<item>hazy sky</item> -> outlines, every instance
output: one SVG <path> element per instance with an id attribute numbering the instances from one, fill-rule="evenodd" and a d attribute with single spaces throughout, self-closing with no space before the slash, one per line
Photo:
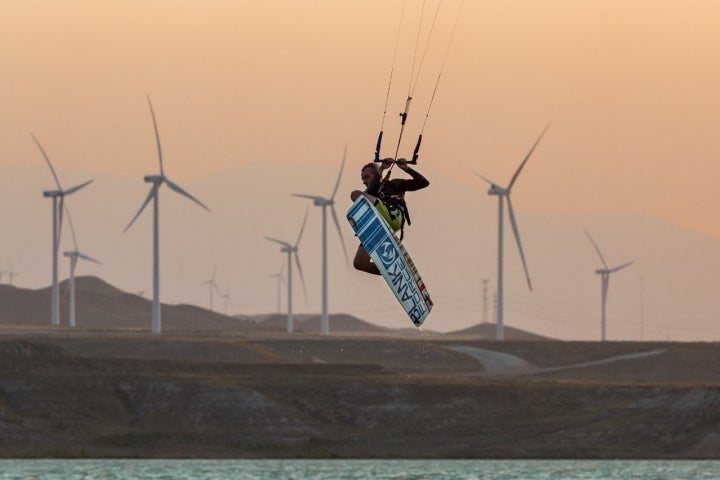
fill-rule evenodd
<path id="1" fill-rule="evenodd" d="M 102 172 L 141 175 L 154 171 L 145 94 L 149 93 L 156 105 L 170 172 L 181 178 L 201 176 L 261 158 L 333 165 L 346 142 L 352 163 L 359 164 L 371 156 L 381 118 L 402 2 L 389 0 L 244 1 L 120 0 L 5 0 L 0 21 L 0 60 L 3 70 L 0 93 L 0 163 L 42 162 L 27 133 L 35 132 L 59 167 L 85 167 Z M 518 207 L 552 211 L 634 211 L 660 217 L 716 237 L 720 236 L 717 213 L 720 146 L 720 31 L 717 27 L 720 5 L 715 0 L 536 0 L 498 1 L 466 0 L 424 135 L 423 162 L 462 177 L 461 163 L 481 171 L 499 182 L 505 182 L 547 121 L 554 124 L 517 187 L 515 202 Z M 461 2 L 444 0 L 415 94 L 403 152 L 411 151 Z M 422 1 L 407 0 L 386 127 L 386 154 L 397 139 L 398 116 L 406 97 Z M 429 0 L 426 7 L 426 27 L 437 2 Z"/>

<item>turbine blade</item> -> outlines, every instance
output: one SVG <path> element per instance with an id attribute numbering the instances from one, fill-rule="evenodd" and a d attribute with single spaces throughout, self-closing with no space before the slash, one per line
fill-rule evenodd
<path id="1" fill-rule="evenodd" d="M 499 185 L 474 170 L 464 166 L 464 168 L 474 175 L 488 183 L 491 186 L 503 190 Z"/>
<path id="2" fill-rule="evenodd" d="M 86 255 L 79 252 L 77 252 L 77 256 L 85 260 L 93 262 L 101 265 L 102 263 L 99 261 Z"/>
<path id="3" fill-rule="evenodd" d="M 303 234 L 306 223 L 306 222 L 308 215 L 309 208 L 307 206 L 303 222 L 298 236 L 296 241 L 294 245 L 295 249 L 298 246 Z"/>
<path id="4" fill-rule="evenodd" d="M 159 187 L 159 183 L 155 183 L 151 189 L 148 195 L 140 208 L 136 214 L 125 228 L 124 231 L 125 233 L 135 221 L 146 207 L 150 201 L 156 193 Z"/>
<path id="5" fill-rule="evenodd" d="M 330 197 L 331 200 L 333 200 L 337 192 L 342 175 L 343 171 L 346 161 L 347 149 L 347 145 L 344 146 L 343 156 L 339 173 L 336 183 L 331 196 Z"/>
<path id="6" fill-rule="evenodd" d="M 156 119 L 151 101 L 149 95 L 146 95 L 148 102 L 153 123 L 157 146 L 160 169 L 160 172 L 164 177 L 163 159 L 159 133 L 157 125 Z"/>
<path id="7" fill-rule="evenodd" d="M 299 256 L 296 251 L 292 253 L 294 253 L 294 257 L 296 262 L 296 264 L 303 288 L 304 296 L 306 304 L 307 304 L 307 294 L 305 282 L 299 258 Z"/>
<path id="8" fill-rule="evenodd" d="M 275 238 L 265 236 L 267 237 L 263 237 L 268 240 L 282 245 L 288 248 L 293 248 L 291 247 L 293 246 L 286 242 Z"/>
<path id="9" fill-rule="evenodd" d="M 68 207 L 66 203 L 64 207 L 64 208 L 67 214 L 67 217 L 72 237 L 74 249 L 77 253 L 78 249 L 76 235 L 70 212 Z"/>
<path id="10" fill-rule="evenodd" d="M 605 269 L 609 269 L 608 268 L 607 264 L 599 248 L 587 230 L 585 230 L 585 232 L 599 256 L 603 265 Z"/>
<path id="11" fill-rule="evenodd" d="M 510 190 L 515 182 L 520 173 L 520 172 L 532 154 L 538 144 L 550 126 L 550 123 L 548 123 L 538 138 L 535 142 L 530 150 L 518 168 L 512 178 L 506 190 Z"/>
<path id="12" fill-rule="evenodd" d="M 527 267 L 525 258 L 517 225 L 509 194 L 507 197 L 508 208 L 508 212 L 510 221 L 517 244 L 522 263 L 525 273 L 528 285 L 530 291 L 532 291 L 532 286 Z"/>
<path id="13" fill-rule="evenodd" d="M 56 184 L 58 188 L 58 190 L 62 190 L 58 177 L 46 153 L 40 143 L 35 136 L 31 132 L 31 136 L 41 152 L 49 167 Z"/>
<path id="14" fill-rule="evenodd" d="M 349 265 L 349 259 L 344 241 L 340 227 L 337 215 L 333 205 L 330 205 L 331 214 L 340 238 L 341 243 L 346 262 L 346 265 Z"/>
<path id="15" fill-rule="evenodd" d="M 93 182 L 92 178 L 91 180 L 85 182 L 79 185 L 73 187 L 67 190 L 63 191 L 63 195 L 67 196 L 83 188 L 89 184 Z"/>
<path id="16" fill-rule="evenodd" d="M 608 270 L 608 273 L 612 273 L 620 270 L 628 266 L 629 266 L 634 262 L 632 261 L 626 263 Z"/>
<path id="17" fill-rule="evenodd" d="M 185 196 L 206 210 L 210 212 L 209 208 L 178 185 L 166 178 L 164 180 L 171 189 L 180 194 Z"/>
<path id="18" fill-rule="evenodd" d="M 304 194 L 290 194 L 293 196 L 310 199 L 312 200 L 325 201 L 327 200 L 325 198 L 320 196 L 316 196 Z"/>

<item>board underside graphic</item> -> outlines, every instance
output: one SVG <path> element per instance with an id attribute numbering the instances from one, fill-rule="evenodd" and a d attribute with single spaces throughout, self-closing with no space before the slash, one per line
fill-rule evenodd
<path id="1" fill-rule="evenodd" d="M 409 317 L 418 328 L 425 320 L 429 314 L 433 305 L 426 287 L 412 260 L 403 246 L 397 240 L 391 229 L 366 197 L 361 195 L 347 212 L 347 218 L 357 236 Z"/>

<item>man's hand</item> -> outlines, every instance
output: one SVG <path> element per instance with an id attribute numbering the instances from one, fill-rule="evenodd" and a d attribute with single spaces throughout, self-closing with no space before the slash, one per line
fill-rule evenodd
<path id="1" fill-rule="evenodd" d="M 404 158 L 399 158 L 396 160 L 391 157 L 383 159 L 380 167 L 380 171 L 384 170 L 391 167 L 393 163 L 398 165 L 399 169 L 406 170 L 408 167 L 408 161 Z"/>

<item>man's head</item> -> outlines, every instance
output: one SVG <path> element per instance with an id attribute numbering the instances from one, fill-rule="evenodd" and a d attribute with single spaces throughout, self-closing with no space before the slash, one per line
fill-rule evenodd
<path id="1" fill-rule="evenodd" d="M 364 185 L 368 186 L 372 179 L 377 175 L 379 175 L 379 168 L 377 164 L 373 162 L 370 162 L 362 167 L 361 172 L 361 180 Z"/>

